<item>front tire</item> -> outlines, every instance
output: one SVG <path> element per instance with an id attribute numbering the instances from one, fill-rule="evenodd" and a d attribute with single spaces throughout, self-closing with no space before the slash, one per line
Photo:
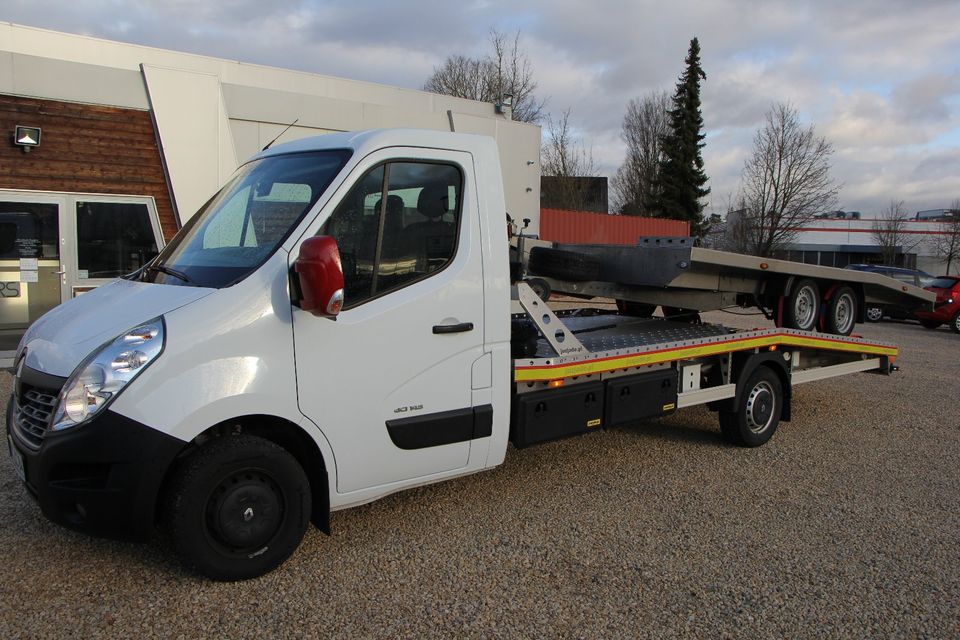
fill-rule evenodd
<path id="1" fill-rule="evenodd" d="M 739 446 L 756 447 L 766 443 L 774 434 L 779 424 L 783 405 L 783 391 L 780 379 L 774 371 L 766 366 L 759 366 L 747 379 L 741 391 L 734 411 L 721 411 L 718 416 L 722 433 L 728 441 Z"/>
<path id="2" fill-rule="evenodd" d="M 183 461 L 175 471 L 166 494 L 165 517 L 175 547 L 184 564 L 215 580 L 226 581 L 244 580 L 262 575 L 277 567 L 290 556 L 302 540 L 310 518 L 311 493 L 308 479 L 301 466 L 289 452 L 270 441 L 247 435 L 217 437 L 202 446 Z"/>
<path id="3" fill-rule="evenodd" d="M 882 319 L 884 314 L 882 308 L 878 306 L 874 305 L 867 305 L 865 312 L 866 320 L 873 323 L 880 322 Z"/>

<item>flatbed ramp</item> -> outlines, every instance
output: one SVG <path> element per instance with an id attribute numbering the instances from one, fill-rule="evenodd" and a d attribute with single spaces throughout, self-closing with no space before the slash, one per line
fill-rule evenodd
<path id="1" fill-rule="evenodd" d="M 513 315 L 513 388 L 511 440 L 518 447 L 673 413 L 680 408 L 704 404 L 717 413 L 722 431 L 730 441 L 747 446 L 759 446 L 770 438 L 780 420 L 790 420 L 793 385 L 864 371 L 889 373 L 898 354 L 896 346 L 854 336 L 841 336 L 779 327 L 733 330 L 719 324 L 692 323 L 656 318 L 639 318 L 601 310 L 581 309 L 556 313 L 523 282 L 516 286 L 516 298 L 525 313 Z"/>
<path id="2" fill-rule="evenodd" d="M 792 329 L 776 328 L 732 331 L 720 325 L 703 324 L 693 325 L 656 319 L 637 320 L 615 316 L 599 316 L 586 323 L 571 318 L 563 322 L 568 326 L 604 323 L 605 327 L 578 336 L 589 353 L 575 355 L 557 356 L 545 340 L 538 341 L 538 351 L 533 357 L 515 360 L 515 382 L 536 382 L 612 372 L 633 368 L 761 349 L 772 351 L 797 348 L 801 357 L 804 350 L 817 350 L 821 360 L 832 354 L 846 365 L 855 362 L 855 367 L 846 366 L 833 370 L 835 375 L 881 368 L 883 359 L 893 362 L 899 352 L 895 346 L 861 338 L 818 335 Z M 828 374 L 834 365 L 818 366 L 822 374 Z M 808 374 L 801 381 L 831 377 Z M 794 375 L 799 371 L 798 366 L 794 366 Z M 801 365 L 802 356 L 795 365 Z"/>

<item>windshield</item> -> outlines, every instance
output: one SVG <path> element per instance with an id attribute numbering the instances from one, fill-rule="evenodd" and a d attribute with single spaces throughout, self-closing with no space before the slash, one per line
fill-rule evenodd
<path id="1" fill-rule="evenodd" d="M 236 283 L 264 263 L 297 225 L 345 164 L 350 155 L 350 151 L 334 150 L 273 156 L 249 162 L 241 167 L 231 179 L 181 230 L 154 261 L 143 270 L 141 278 L 146 281 L 169 284 L 221 288 Z"/>
<path id="2" fill-rule="evenodd" d="M 930 281 L 927 286 L 931 287 L 938 288 L 948 289 L 954 286 L 959 280 L 955 278 L 945 277 L 938 277 L 940 278 L 935 278 Z"/>

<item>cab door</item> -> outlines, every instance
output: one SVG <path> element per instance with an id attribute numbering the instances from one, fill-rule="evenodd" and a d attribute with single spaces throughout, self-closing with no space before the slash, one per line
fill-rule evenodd
<path id="1" fill-rule="evenodd" d="M 345 304 L 336 320 L 315 317 L 295 307 L 293 311 L 298 394 L 300 411 L 322 429 L 334 452 L 339 494 L 462 469 L 468 464 L 472 442 L 489 434 L 489 410 L 472 405 L 471 381 L 473 364 L 483 357 L 483 282 L 479 223 L 471 160 L 468 153 L 392 148 L 367 157 L 340 188 L 309 235 L 330 235 L 337 240 L 345 277 Z M 295 247 L 290 260 L 294 261 L 300 247 Z"/>

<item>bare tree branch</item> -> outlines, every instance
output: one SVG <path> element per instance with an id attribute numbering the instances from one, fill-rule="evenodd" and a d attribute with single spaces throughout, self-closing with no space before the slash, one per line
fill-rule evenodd
<path id="1" fill-rule="evenodd" d="M 496 103 L 507 93 L 513 96 L 513 120 L 538 123 L 544 107 L 544 101 L 536 98 L 534 92 L 537 87 L 529 58 L 521 47 L 519 30 L 511 37 L 495 29 L 491 29 L 489 36 L 491 52 L 483 58 L 473 58 L 461 55 L 449 55 L 440 66 L 436 67 L 423 86 L 424 90 L 451 96 Z"/>
<path id="2" fill-rule="evenodd" d="M 908 218 L 903 201 L 892 200 L 889 204 L 872 223 L 872 236 L 880 247 L 883 264 L 896 265 L 898 254 L 910 253 L 919 244 L 907 231 L 907 222 Z"/>
<path id="3" fill-rule="evenodd" d="M 942 222 L 940 228 L 940 235 L 935 236 L 934 249 L 937 256 L 946 261 L 946 274 L 950 274 L 955 263 L 960 263 L 960 198 L 951 205 L 951 216 Z"/>
<path id="4" fill-rule="evenodd" d="M 793 241 L 802 226 L 810 221 L 817 213 L 834 207 L 840 189 L 830 176 L 830 157 L 835 149 L 824 138 L 816 136 L 813 126 L 802 127 L 796 110 L 788 104 L 781 103 L 773 106 L 766 116 L 766 124 L 755 134 L 753 154 L 746 161 L 742 176 L 742 210 L 737 218 L 741 228 L 734 232 L 742 235 L 747 252 L 763 256 L 768 256 L 784 248 Z"/>
<path id="5" fill-rule="evenodd" d="M 668 113 L 671 103 L 669 95 L 665 92 L 656 92 L 639 99 L 634 98 L 629 101 L 622 125 L 621 136 L 627 146 L 626 159 L 611 181 L 614 194 L 614 208 L 624 215 L 652 215 L 658 195 L 657 188 L 662 154 L 662 139 L 668 132 L 670 124 Z"/>
<path id="6" fill-rule="evenodd" d="M 568 107 L 556 121 L 548 115 L 544 140 L 541 150 L 541 171 L 543 176 L 555 178 L 551 183 L 551 200 L 563 208 L 586 211 L 589 194 L 588 182 L 581 178 L 595 177 L 597 171 L 591 150 L 586 148 L 570 127 L 570 110 Z"/>

